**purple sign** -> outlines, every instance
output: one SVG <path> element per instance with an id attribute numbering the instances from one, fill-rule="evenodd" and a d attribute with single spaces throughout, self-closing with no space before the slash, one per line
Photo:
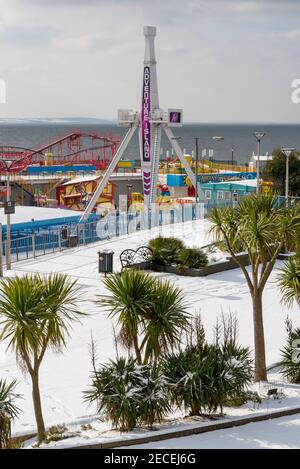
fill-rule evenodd
<path id="1" fill-rule="evenodd" d="M 142 150 L 143 154 L 142 156 L 143 162 L 151 162 L 151 136 L 150 113 L 151 108 L 150 93 L 150 66 L 144 67 L 143 84 L 142 106 L 141 117 L 142 146 Z M 144 195 L 150 195 L 151 179 L 151 171 L 143 171 L 143 179 Z"/>
<path id="2" fill-rule="evenodd" d="M 181 112 L 177 111 L 171 111 L 170 114 L 169 119 L 170 123 L 176 123 L 180 124 L 181 122 Z"/>

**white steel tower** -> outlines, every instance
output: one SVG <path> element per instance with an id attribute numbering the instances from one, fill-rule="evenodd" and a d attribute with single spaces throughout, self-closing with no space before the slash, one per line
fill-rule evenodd
<path id="1" fill-rule="evenodd" d="M 196 183 L 195 176 L 186 160 L 179 144 L 172 131 L 172 127 L 177 127 L 182 126 L 182 118 L 183 114 L 181 109 L 170 109 L 166 112 L 159 108 L 159 102 L 154 39 L 156 35 L 156 28 L 151 26 L 144 26 L 145 46 L 141 109 L 139 113 L 132 110 L 118 110 L 118 122 L 119 126 L 128 127 L 128 131 L 120 144 L 116 153 L 110 164 L 104 174 L 87 207 L 80 220 L 82 221 L 86 220 L 92 211 L 98 199 L 108 182 L 110 177 L 121 158 L 136 130 L 139 130 L 139 139 L 144 201 L 146 206 L 155 204 L 156 200 L 157 184 L 159 165 L 159 159 L 162 129 L 165 132 L 176 154 L 179 158 L 185 169 L 188 176 L 195 188 Z M 198 196 L 201 202 L 206 200 L 198 182 Z"/>

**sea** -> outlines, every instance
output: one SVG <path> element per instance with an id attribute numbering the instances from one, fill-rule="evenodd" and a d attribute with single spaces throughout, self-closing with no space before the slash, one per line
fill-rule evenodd
<path id="1" fill-rule="evenodd" d="M 261 154 L 272 153 L 273 149 L 284 146 L 292 147 L 300 150 L 300 124 L 288 124 L 284 125 L 274 124 L 196 124 L 185 124 L 180 128 L 173 128 L 174 135 L 179 138 L 179 143 L 186 153 L 192 154 L 195 147 L 195 138 L 199 137 L 199 155 L 204 149 L 209 156 L 209 149 L 214 160 L 231 161 L 233 152 L 233 160 L 243 164 L 249 162 L 252 154 L 256 152 L 256 141 L 254 131 L 261 131 L 266 133 L 261 144 Z M 100 134 L 110 134 L 124 136 L 126 129 L 118 127 L 117 124 L 111 123 L 107 124 L 65 123 L 14 123 L 0 122 L 0 146 L 16 146 L 35 149 L 69 133 L 78 130 L 96 132 Z M 139 159 L 139 148 L 137 135 L 129 145 L 122 159 Z M 171 145 L 163 133 L 161 145 L 161 155 L 171 154 Z M 213 140 L 214 136 L 223 137 L 223 140 Z"/>

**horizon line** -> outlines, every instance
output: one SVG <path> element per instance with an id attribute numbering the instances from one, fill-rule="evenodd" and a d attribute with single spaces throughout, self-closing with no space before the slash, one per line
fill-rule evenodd
<path id="1" fill-rule="evenodd" d="M 208 122 L 201 121 L 187 120 L 183 125 L 201 125 L 300 125 L 300 122 L 289 122 L 267 121 L 206 121 Z M 114 119 L 98 117 L 71 116 L 59 117 L 54 116 L 52 117 L 33 117 L 0 117 L 0 122 L 18 120 L 22 121 L 31 120 L 56 120 L 60 121 L 67 120 L 71 121 L 74 120 L 84 120 L 107 121 L 103 124 L 117 124 L 118 120 Z"/>

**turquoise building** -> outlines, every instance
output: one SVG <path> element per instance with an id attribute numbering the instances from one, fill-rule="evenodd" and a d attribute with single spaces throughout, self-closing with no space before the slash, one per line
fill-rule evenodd
<path id="1" fill-rule="evenodd" d="M 256 180 L 244 180 L 246 181 L 216 182 L 218 183 L 210 182 L 201 184 L 201 187 L 204 193 L 209 205 L 215 206 L 218 205 L 229 205 L 233 202 L 237 202 L 243 197 L 248 194 L 256 191 Z"/>
<path id="2" fill-rule="evenodd" d="M 210 175 L 199 175 L 199 180 L 201 188 L 204 193 L 207 200 L 208 206 L 225 205 L 230 205 L 248 194 L 256 191 L 256 173 L 234 173 L 230 174 L 222 173 Z M 186 175 L 176 174 L 168 174 L 166 181 L 172 197 L 195 197 L 194 187 L 187 187 L 187 179 Z"/>

